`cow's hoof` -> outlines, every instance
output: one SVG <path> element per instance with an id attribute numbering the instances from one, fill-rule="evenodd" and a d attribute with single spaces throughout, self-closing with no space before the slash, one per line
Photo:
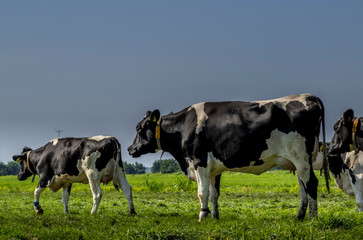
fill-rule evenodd
<path id="1" fill-rule="evenodd" d="M 300 221 L 304 221 L 303 220 L 305 217 L 305 215 L 297 215 L 296 218 L 296 220 Z"/>
<path id="2" fill-rule="evenodd" d="M 43 214 L 43 209 L 40 208 L 40 209 L 35 210 L 36 214 L 41 215 Z"/>
<path id="3" fill-rule="evenodd" d="M 199 215 L 199 222 L 200 222 L 208 216 L 209 212 L 207 211 L 201 211 Z"/>
<path id="4" fill-rule="evenodd" d="M 218 212 L 216 213 L 217 212 L 212 212 L 211 217 L 213 219 L 219 219 L 219 213 Z"/>
<path id="5" fill-rule="evenodd" d="M 130 209 L 130 215 L 133 216 L 137 215 L 134 209 Z"/>
<path id="6" fill-rule="evenodd" d="M 317 212 L 313 212 L 311 215 L 309 212 L 309 219 L 313 219 L 313 218 L 317 217 Z"/>

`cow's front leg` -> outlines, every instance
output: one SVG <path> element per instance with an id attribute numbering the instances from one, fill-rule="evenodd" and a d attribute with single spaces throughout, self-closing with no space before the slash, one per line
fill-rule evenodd
<path id="1" fill-rule="evenodd" d="M 34 205 L 33 203 L 35 211 L 38 214 L 43 214 L 43 210 L 40 205 L 39 202 L 40 193 L 44 191 L 45 189 L 45 187 L 38 186 L 40 185 L 38 183 L 38 185 L 34 192 Z"/>
<path id="2" fill-rule="evenodd" d="M 210 179 L 209 174 L 207 168 L 201 167 L 197 167 L 196 173 L 198 186 L 198 195 L 201 205 L 201 210 L 199 216 L 199 222 L 201 222 L 208 214 L 210 212 L 208 206 L 209 191 Z"/>
<path id="3" fill-rule="evenodd" d="M 70 195 L 72 184 L 70 184 L 68 185 L 63 187 L 63 190 L 62 201 L 64 205 L 64 213 L 68 213 L 68 203 Z"/>
<path id="4" fill-rule="evenodd" d="M 355 172 L 355 176 L 349 175 L 350 183 L 352 187 L 356 199 L 356 203 L 359 210 L 359 213 L 363 213 L 363 180 L 361 176 L 357 176 L 360 174 L 356 173 Z"/>
<path id="5" fill-rule="evenodd" d="M 40 195 L 45 189 L 49 181 L 49 179 L 47 176 L 41 175 L 40 174 L 39 181 L 37 187 L 34 192 L 34 208 L 36 213 L 39 214 L 43 214 L 43 210 L 40 205 L 39 200 Z M 46 168 L 45 169 L 46 171 Z"/>
<path id="6" fill-rule="evenodd" d="M 218 175 L 210 178 L 209 197 L 212 207 L 212 211 L 211 216 L 212 218 L 219 219 L 218 203 L 218 199 L 220 194 L 220 189 L 219 191 L 220 185 L 221 174 Z"/>

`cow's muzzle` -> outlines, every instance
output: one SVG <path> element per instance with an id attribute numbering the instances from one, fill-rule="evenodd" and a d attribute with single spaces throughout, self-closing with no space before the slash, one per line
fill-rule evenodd
<path id="1" fill-rule="evenodd" d="M 137 149 L 137 148 L 132 145 L 129 147 L 128 146 L 128 151 L 129 155 L 133 157 L 134 158 L 140 157 L 141 155 Z"/>

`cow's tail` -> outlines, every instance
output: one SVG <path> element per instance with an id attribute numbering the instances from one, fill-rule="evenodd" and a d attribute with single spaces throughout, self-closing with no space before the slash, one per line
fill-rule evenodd
<path id="1" fill-rule="evenodd" d="M 115 164 L 113 178 L 113 183 L 116 190 L 119 191 L 120 188 L 119 183 L 117 179 L 118 173 L 118 171 L 123 171 L 123 167 L 121 153 L 121 146 L 117 139 L 115 139 L 115 150 L 114 154 Z"/>
<path id="2" fill-rule="evenodd" d="M 317 97 L 321 110 L 322 113 L 321 118 L 322 129 L 323 141 L 323 146 L 322 144 L 323 150 L 323 167 L 320 171 L 320 175 L 321 174 L 323 170 L 324 174 L 326 185 L 328 192 L 330 192 L 329 184 L 330 180 L 329 169 L 327 156 L 326 141 L 325 119 L 325 108 L 323 102 L 318 98 Z"/>

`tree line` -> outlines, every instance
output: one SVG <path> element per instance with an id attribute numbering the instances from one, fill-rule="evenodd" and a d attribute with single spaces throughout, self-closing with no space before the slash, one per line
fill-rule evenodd
<path id="1" fill-rule="evenodd" d="M 151 172 L 154 173 L 163 173 L 161 174 L 167 173 L 171 173 L 180 171 L 180 167 L 176 160 L 172 159 L 168 159 L 164 160 L 155 160 L 151 168 Z M 123 162 L 123 166 L 126 173 L 129 174 L 142 174 L 146 172 L 146 168 L 143 164 L 136 162 L 133 164 L 125 162 Z"/>
<path id="2" fill-rule="evenodd" d="M 155 160 L 151 168 L 151 172 L 154 173 L 171 173 L 180 171 L 180 167 L 176 160 L 172 159 L 168 159 L 164 160 Z M 11 175 L 16 175 L 19 173 L 20 167 L 19 163 L 12 161 L 5 164 L 1 162 L 0 163 L 0 176 Z M 129 174 L 142 174 L 146 173 L 146 167 L 141 163 L 136 162 L 132 164 L 132 163 L 123 162 L 123 166 L 126 173 Z"/>

